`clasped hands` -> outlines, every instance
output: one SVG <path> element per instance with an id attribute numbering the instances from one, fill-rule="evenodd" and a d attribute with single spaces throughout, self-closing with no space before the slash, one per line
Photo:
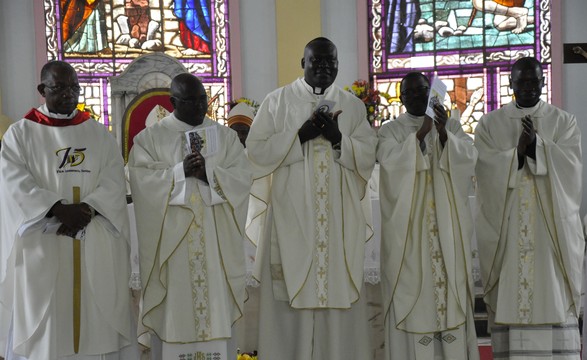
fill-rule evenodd
<path id="1" fill-rule="evenodd" d="M 334 145 L 341 143 L 342 135 L 338 126 L 338 116 L 342 113 L 342 109 L 333 113 L 316 110 L 312 114 L 310 118 L 304 122 L 298 132 L 299 139 L 302 144 L 307 141 L 311 140 L 321 135 Z"/>
<path id="2" fill-rule="evenodd" d="M 205 158 L 200 152 L 197 151 L 187 155 L 184 159 L 183 164 L 184 172 L 186 177 L 194 177 L 207 183 L 208 181 L 206 173 Z"/>
<path id="3" fill-rule="evenodd" d="M 517 148 L 519 154 L 524 155 L 528 155 L 528 151 L 530 146 L 535 142 L 536 138 L 536 132 L 530 115 L 526 115 L 521 119 L 522 125 L 522 132 L 519 138 Z"/>
<path id="4" fill-rule="evenodd" d="M 56 202 L 49 212 L 58 219 L 62 223 L 57 231 L 57 235 L 62 235 L 74 238 L 78 232 L 88 225 L 90 222 L 94 213 L 89 205 L 85 203 L 73 204 L 64 204 L 60 202 Z"/>
<path id="5" fill-rule="evenodd" d="M 448 116 L 446 110 L 442 104 L 436 103 L 433 108 L 435 115 L 434 120 L 428 115 L 424 115 L 424 121 L 422 125 L 418 131 L 417 130 L 416 136 L 419 142 L 422 142 L 427 134 L 432 130 L 433 123 L 439 135 L 439 138 L 443 147 L 447 139 L 447 133 L 445 127 L 448 120 Z"/>

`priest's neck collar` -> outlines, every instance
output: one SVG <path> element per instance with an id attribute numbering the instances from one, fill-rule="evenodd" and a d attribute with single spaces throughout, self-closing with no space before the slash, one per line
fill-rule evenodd
<path id="1" fill-rule="evenodd" d="M 520 105 L 514 100 L 515 105 L 517 109 L 529 110 L 532 109 L 537 109 L 542 102 L 541 98 L 540 100 L 539 98 L 535 105 L 529 106 L 522 106 Z"/>
<path id="2" fill-rule="evenodd" d="M 320 95 L 325 95 L 328 90 L 332 87 L 332 85 L 326 88 L 316 87 L 314 87 L 307 83 L 305 79 L 303 78 L 302 77 L 302 82 L 305 88 L 312 94 L 322 96 Z"/>
<path id="3" fill-rule="evenodd" d="M 90 114 L 86 112 L 75 110 L 70 114 L 65 115 L 61 114 L 52 113 L 47 109 L 46 105 L 43 105 L 37 109 L 33 109 L 28 113 L 24 117 L 24 118 L 35 122 L 43 125 L 60 127 L 65 126 L 76 125 L 80 124 L 84 122 L 90 118 Z"/>
<path id="4" fill-rule="evenodd" d="M 42 104 L 38 109 L 40 112 L 47 116 L 51 118 L 58 119 L 72 119 L 78 112 L 77 108 L 70 114 L 61 114 L 50 112 L 46 104 Z"/>

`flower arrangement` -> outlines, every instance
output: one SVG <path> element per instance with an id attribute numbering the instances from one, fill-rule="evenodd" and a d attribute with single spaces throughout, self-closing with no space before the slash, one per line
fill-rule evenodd
<path id="1" fill-rule="evenodd" d="M 367 113 L 367 119 L 372 126 L 379 126 L 384 119 L 385 121 L 388 113 L 386 110 L 387 105 L 381 104 L 381 97 L 382 97 L 389 101 L 391 97 L 389 94 L 373 89 L 366 80 L 357 80 L 350 86 L 346 86 L 344 89 L 359 98 L 365 105 Z"/>
<path id="2" fill-rule="evenodd" d="M 255 116 L 260 105 L 259 103 L 251 99 L 243 97 L 240 98 L 236 99 L 229 103 L 230 108 L 231 108 L 240 103 L 244 103 L 248 105 L 252 110 Z"/>
<path id="3" fill-rule="evenodd" d="M 255 351 L 251 353 L 240 353 L 240 350 L 237 350 L 237 360 L 258 360 L 257 353 L 257 351 Z"/>

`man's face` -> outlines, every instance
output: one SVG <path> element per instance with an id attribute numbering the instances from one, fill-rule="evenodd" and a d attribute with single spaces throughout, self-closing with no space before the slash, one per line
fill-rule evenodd
<path id="1" fill-rule="evenodd" d="M 423 76 L 407 78 L 402 84 L 400 91 L 400 98 L 408 113 L 415 116 L 423 116 L 426 112 L 429 91 L 430 89 L 428 81 Z"/>
<path id="2" fill-rule="evenodd" d="M 59 66 L 51 69 L 48 76 L 43 83 L 39 84 L 37 88 L 39 92 L 45 99 L 48 110 L 53 113 L 62 114 L 71 114 L 77 107 L 80 91 L 80 87 L 78 82 L 77 75 L 73 69 Z"/>
<path id="3" fill-rule="evenodd" d="M 230 128 L 236 131 L 240 141 L 245 148 L 246 146 L 245 142 L 248 136 L 250 130 L 249 126 L 243 123 L 238 123 L 231 125 Z"/>
<path id="4" fill-rule="evenodd" d="M 318 42 L 305 49 L 304 57 L 302 60 L 302 67 L 304 70 L 304 77 L 307 83 L 313 87 L 317 87 L 323 89 L 328 88 L 335 81 L 338 71 L 338 63 L 336 47 L 332 43 L 326 42 Z"/>
<path id="5" fill-rule="evenodd" d="M 540 99 L 542 88 L 544 85 L 544 79 L 541 68 L 537 65 L 533 64 L 528 64 L 530 65 L 520 68 L 513 68 L 510 79 L 510 86 L 513 90 L 517 104 L 522 107 L 533 107 Z"/>
<path id="6" fill-rule="evenodd" d="M 171 101 L 174 107 L 174 115 L 180 120 L 184 122 L 195 126 L 201 124 L 207 112 L 208 105 L 207 100 L 207 95 L 202 84 L 184 83 L 179 87 L 181 88 L 179 93 L 172 96 Z"/>

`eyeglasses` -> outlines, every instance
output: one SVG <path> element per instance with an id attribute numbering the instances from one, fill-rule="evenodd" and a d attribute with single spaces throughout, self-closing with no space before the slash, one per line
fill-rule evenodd
<path id="1" fill-rule="evenodd" d="M 44 84 L 46 89 L 48 89 L 52 92 L 57 93 L 62 93 L 66 91 L 73 92 L 77 94 L 79 94 L 82 88 L 78 85 L 61 85 L 51 86 Z"/>
<path id="2" fill-rule="evenodd" d="M 429 88 L 428 86 L 422 86 L 415 88 L 411 89 L 407 89 L 401 90 L 401 95 L 411 97 L 411 96 L 428 94 Z"/>
<path id="3" fill-rule="evenodd" d="M 540 86 L 544 80 L 544 77 L 540 77 L 542 78 L 524 79 L 511 80 L 511 84 L 512 83 L 518 86 L 529 87 L 533 87 Z"/>
<path id="4" fill-rule="evenodd" d="M 183 98 L 175 97 L 173 96 L 172 98 L 179 102 L 186 103 L 184 104 L 199 105 L 205 103 L 207 106 L 207 97 L 208 96 L 205 95 L 198 97 Z"/>

